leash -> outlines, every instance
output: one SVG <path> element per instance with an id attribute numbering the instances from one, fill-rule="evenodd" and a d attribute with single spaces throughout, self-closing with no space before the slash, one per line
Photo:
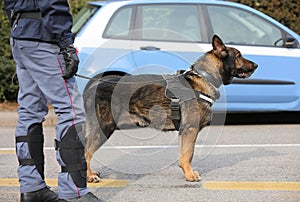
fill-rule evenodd
<path id="1" fill-rule="evenodd" d="M 215 88 L 218 88 L 222 83 L 210 74 L 203 70 L 194 68 L 195 63 L 193 63 L 188 70 L 178 70 L 176 73 L 170 80 L 175 80 L 179 78 L 181 76 L 189 72 L 191 72 L 200 77 L 204 79 L 208 82 L 212 84 Z M 110 81 L 105 79 L 101 79 L 101 78 L 97 79 L 76 73 L 75 76 L 85 79 L 93 81 L 109 83 L 114 84 L 118 84 L 116 83 L 123 84 L 137 84 L 140 82 L 120 82 Z M 154 82 L 160 82 L 164 80 L 165 79 L 160 79 L 162 80 L 155 80 L 143 82 L 143 83 L 148 84 L 148 83 L 150 84 Z M 103 78 L 105 77 L 101 77 Z"/>
<path id="2" fill-rule="evenodd" d="M 180 70 L 174 75 L 168 75 L 170 76 L 165 75 L 161 75 L 161 79 L 159 80 L 143 81 L 143 84 L 153 84 L 159 82 L 166 81 L 166 94 L 165 92 L 166 97 L 172 100 L 171 97 L 175 98 L 175 103 L 179 102 L 177 101 L 178 97 L 174 96 L 168 97 L 167 92 L 168 89 L 175 89 L 179 87 L 177 86 L 171 85 L 171 88 L 170 85 L 175 81 L 177 81 L 176 83 L 178 84 L 178 80 L 181 84 L 180 79 L 184 74 L 188 72 L 192 72 L 202 78 L 209 82 L 216 88 L 217 88 L 217 86 L 221 85 L 221 82 L 214 78 L 214 77 L 203 70 L 199 71 L 200 70 L 196 71 L 195 72 L 194 63 L 189 70 L 184 71 Z M 127 82 L 129 81 L 124 82 L 116 81 L 112 81 L 100 78 L 98 79 L 93 78 L 79 74 L 75 74 L 77 77 L 93 81 L 114 84 L 140 84 L 140 82 L 139 81 L 135 82 Z M 212 106 L 215 101 L 216 100 L 212 97 L 201 92 L 194 92 L 197 94 L 197 98 L 206 102 L 211 106 Z"/>
<path id="3" fill-rule="evenodd" d="M 97 81 L 102 81 L 99 79 L 97 79 L 86 76 L 79 74 L 75 73 L 77 74 L 74 75 L 80 78 L 83 78 L 88 80 Z"/>
<path id="4" fill-rule="evenodd" d="M 112 81 L 105 79 L 100 78 L 106 78 L 104 77 L 99 78 L 99 79 L 97 79 L 90 77 L 79 74 L 76 73 L 75 76 L 77 76 L 77 77 L 93 81 L 100 82 L 115 84 L 138 84 L 142 83 L 138 81 L 136 82 L 130 82 L 128 81 L 124 82 L 116 81 Z M 163 79 L 158 80 L 144 81 L 143 80 L 143 84 L 153 84 L 157 82 L 161 82 L 165 80 Z M 174 75 L 173 78 L 174 80 L 178 78 L 176 77 L 182 76 L 180 75 Z M 120 77 L 121 79 L 121 76 Z"/>
<path id="5" fill-rule="evenodd" d="M 191 72 L 196 75 L 204 79 L 212 84 L 215 89 L 221 82 L 214 78 L 214 77 L 203 70 L 199 71 L 195 71 L 196 67 L 195 69 L 193 65 L 190 66 L 192 67 L 185 71 L 179 71 L 174 75 L 161 75 L 162 79 L 158 80 L 147 81 L 143 81 L 143 84 L 148 84 L 146 83 L 152 84 L 163 81 L 166 82 L 166 86 L 165 97 L 171 101 L 170 105 L 171 111 L 171 118 L 177 132 L 180 128 L 181 118 L 181 109 L 180 105 L 181 103 L 190 99 L 196 98 L 197 100 L 201 100 L 205 102 L 211 107 L 215 101 L 214 98 L 201 92 L 192 90 L 195 97 L 189 98 L 183 95 L 186 90 L 190 95 L 191 89 L 187 86 L 183 84 L 181 80 L 184 74 Z M 78 74 L 74 74 L 78 77 L 98 82 L 104 82 L 114 84 L 140 84 L 140 82 L 127 82 L 113 81 L 102 79 L 101 78 L 97 79 L 82 75 Z M 188 92 L 186 88 L 189 88 Z"/>

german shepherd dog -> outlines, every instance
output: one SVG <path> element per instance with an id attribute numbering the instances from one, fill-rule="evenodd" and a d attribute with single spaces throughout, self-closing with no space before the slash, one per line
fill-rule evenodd
<path id="1" fill-rule="evenodd" d="M 85 154 L 87 163 L 87 178 L 88 182 L 98 182 L 100 178 L 99 174 L 93 173 L 91 169 L 90 164 L 93 155 L 117 129 L 136 127 L 151 127 L 162 131 L 179 130 L 179 156 L 178 163 L 182 170 L 187 181 L 200 181 L 200 174 L 196 171 L 192 171 L 191 162 L 193 157 L 195 142 L 198 134 L 201 129 L 210 123 L 212 116 L 212 106 L 213 101 L 219 98 L 219 88 L 222 84 L 226 85 L 231 83 L 233 77 L 242 78 L 249 78 L 258 66 L 258 65 L 251 61 L 245 59 L 237 49 L 225 46 L 221 39 L 215 34 L 212 40 L 212 50 L 206 53 L 193 64 L 190 69 L 180 74 L 179 80 L 185 80 L 182 91 L 186 91 L 187 88 L 192 90 L 191 98 L 182 99 L 179 95 L 180 117 L 180 127 L 175 128 L 175 123 L 172 119 L 171 100 L 166 94 L 168 84 L 162 79 L 161 75 L 148 75 L 126 76 L 115 78 L 106 79 L 104 77 L 89 88 L 84 94 L 85 105 L 87 116 L 86 138 L 87 137 Z"/>

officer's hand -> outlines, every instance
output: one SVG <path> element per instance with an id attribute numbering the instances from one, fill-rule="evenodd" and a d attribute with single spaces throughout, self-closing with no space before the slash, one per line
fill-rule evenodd
<path id="1" fill-rule="evenodd" d="M 76 50 L 73 45 L 70 45 L 66 47 L 61 49 L 61 54 L 62 52 L 65 61 L 66 69 L 63 75 L 64 80 L 65 79 L 68 79 L 72 77 L 77 73 L 78 69 L 79 59 L 76 53 Z"/>

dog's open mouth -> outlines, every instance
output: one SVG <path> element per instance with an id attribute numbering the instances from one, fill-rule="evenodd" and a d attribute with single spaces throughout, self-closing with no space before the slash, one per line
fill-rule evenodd
<path id="1" fill-rule="evenodd" d="M 255 70 L 248 70 L 246 71 L 245 69 L 241 69 L 236 72 L 236 77 L 241 78 L 245 78 L 243 79 L 250 77 L 254 71 Z"/>
<path id="2" fill-rule="evenodd" d="M 250 72 L 239 72 L 238 74 L 238 78 L 245 78 L 243 79 L 250 77 L 251 76 L 253 72 L 252 71 Z"/>

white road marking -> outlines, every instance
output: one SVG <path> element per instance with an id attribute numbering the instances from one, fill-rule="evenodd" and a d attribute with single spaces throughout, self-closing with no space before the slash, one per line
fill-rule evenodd
<path id="1" fill-rule="evenodd" d="M 199 148 L 236 148 L 255 147 L 300 147 L 300 144 L 228 144 L 224 144 L 222 145 L 197 145 L 194 147 Z M 163 149 L 172 148 L 176 148 L 179 146 L 175 145 L 144 145 L 142 146 L 104 146 L 100 148 L 103 149 L 156 149 L 165 148 Z M 0 148 L 0 151 L 6 151 L 15 150 L 15 148 Z M 45 147 L 44 150 L 54 150 L 54 147 Z"/>

